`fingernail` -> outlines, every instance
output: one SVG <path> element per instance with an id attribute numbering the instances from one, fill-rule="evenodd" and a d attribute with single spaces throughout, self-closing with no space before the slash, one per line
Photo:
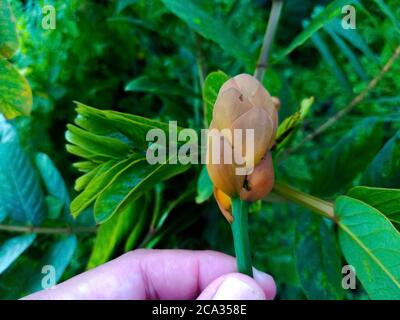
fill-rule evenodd
<path id="1" fill-rule="evenodd" d="M 258 270 L 253 267 L 253 276 L 257 283 L 259 283 L 264 290 L 264 293 L 267 300 L 273 300 L 276 295 L 276 291 L 277 291 L 275 282 L 273 278 L 268 274 Z"/>
<path id="2" fill-rule="evenodd" d="M 257 285 L 255 281 L 250 278 L 246 280 L 239 275 L 233 275 L 231 276 L 227 276 L 220 285 L 212 299 L 215 300 L 265 300 L 265 295 L 262 289 Z"/>

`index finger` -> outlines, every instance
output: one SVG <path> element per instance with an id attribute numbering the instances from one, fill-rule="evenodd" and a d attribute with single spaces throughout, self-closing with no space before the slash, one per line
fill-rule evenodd
<path id="1" fill-rule="evenodd" d="M 54 289 L 41 291 L 30 295 L 24 299 L 192 299 L 196 298 L 207 285 L 222 275 L 236 271 L 236 263 L 233 257 L 213 251 L 168 250 L 140 249 L 125 254 L 103 265 L 72 278 L 58 285 Z M 254 277 L 266 293 L 271 297 L 271 292 L 275 290 L 275 286 L 271 276 L 255 270 Z"/>

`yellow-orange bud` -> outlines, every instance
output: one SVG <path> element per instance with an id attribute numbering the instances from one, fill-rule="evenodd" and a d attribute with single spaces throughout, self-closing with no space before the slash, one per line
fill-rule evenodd
<path id="1" fill-rule="evenodd" d="M 213 110 L 213 117 L 210 127 L 207 151 L 207 169 L 215 188 L 214 193 L 216 199 L 221 210 L 228 219 L 227 213 L 230 209 L 225 205 L 221 205 L 223 196 L 230 197 L 240 196 L 243 200 L 254 201 L 262 198 L 272 189 L 274 178 L 272 160 L 269 150 L 275 142 L 275 137 L 278 123 L 277 100 L 272 98 L 268 92 L 256 78 L 247 74 L 241 74 L 225 82 L 220 89 Z M 254 154 L 246 154 L 246 129 L 254 129 Z M 214 163 L 210 157 L 212 153 L 212 145 L 216 139 L 220 141 L 220 163 Z M 232 155 L 236 155 L 241 160 L 241 164 L 224 161 L 224 148 L 230 150 Z M 241 145 L 235 146 L 234 129 L 241 129 L 242 134 Z M 243 165 L 248 169 L 249 175 L 238 175 L 235 170 Z"/>

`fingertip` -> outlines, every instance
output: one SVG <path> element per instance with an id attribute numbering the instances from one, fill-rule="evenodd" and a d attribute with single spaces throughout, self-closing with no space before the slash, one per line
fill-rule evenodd
<path id="1" fill-rule="evenodd" d="M 231 273 L 220 277 L 215 280 L 205 288 L 198 298 L 198 300 L 265 300 L 266 296 L 263 289 L 255 280 L 243 274 L 237 273 Z"/>
<path id="2" fill-rule="evenodd" d="M 272 300 L 275 298 L 277 291 L 276 284 L 273 278 L 273 277 L 268 274 L 258 270 L 255 268 L 253 268 L 253 275 L 256 282 L 260 285 L 264 292 L 265 296 L 267 300 Z"/>

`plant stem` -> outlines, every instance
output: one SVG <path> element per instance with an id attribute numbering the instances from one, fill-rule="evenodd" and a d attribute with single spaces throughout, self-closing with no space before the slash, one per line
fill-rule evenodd
<path id="1" fill-rule="evenodd" d="M 231 225 L 233 237 L 235 252 L 237 263 L 238 272 L 248 275 L 252 277 L 253 275 L 249 236 L 248 231 L 248 202 L 243 201 L 238 197 L 232 199 L 232 205 L 233 221 Z"/>
<path id="2" fill-rule="evenodd" d="M 281 13 L 282 6 L 283 4 L 283 0 L 273 0 L 270 14 L 264 37 L 262 48 L 260 54 L 256 67 L 254 75 L 261 83 L 263 80 L 268 63 L 268 58 L 270 50 L 277 28 Z"/>
<path id="3" fill-rule="evenodd" d="M 89 233 L 93 233 L 97 231 L 97 227 L 74 227 L 64 228 L 38 227 L 28 226 L 6 225 L 0 224 L 0 231 L 16 232 L 27 233 L 50 234 L 68 234 Z"/>
<path id="4" fill-rule="evenodd" d="M 400 55 L 400 46 L 398 46 L 392 55 L 387 62 L 382 68 L 378 74 L 372 79 L 364 90 L 359 94 L 351 100 L 351 102 L 320 126 L 314 131 L 306 136 L 300 143 L 296 145 L 291 148 L 287 149 L 281 159 L 282 160 L 286 159 L 289 155 L 301 149 L 303 145 L 312 140 L 319 135 L 324 132 L 334 124 L 340 119 L 349 113 L 352 109 L 363 101 L 371 91 L 375 88 L 378 83 L 388 71 L 389 71 L 396 60 Z"/>
<path id="5" fill-rule="evenodd" d="M 337 218 L 334 214 L 333 204 L 327 201 L 318 198 L 297 190 L 283 183 L 276 182 L 274 186 L 273 191 L 277 194 L 302 206 L 307 208 L 325 217 L 337 222 Z"/>

